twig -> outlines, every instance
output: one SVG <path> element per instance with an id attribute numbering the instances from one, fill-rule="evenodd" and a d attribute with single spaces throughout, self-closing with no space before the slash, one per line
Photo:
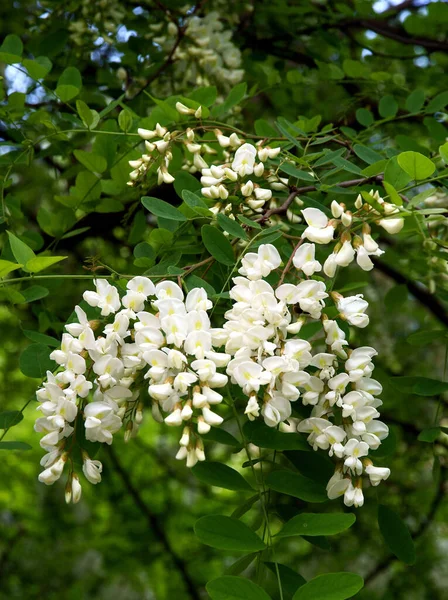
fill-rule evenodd
<path id="1" fill-rule="evenodd" d="M 286 213 L 296 196 L 300 194 L 316 191 L 318 186 L 314 185 L 307 185 L 309 186 L 298 187 L 290 187 L 291 193 L 283 204 L 279 207 L 268 210 L 264 215 L 257 220 L 258 223 L 263 223 L 269 219 L 273 215 Z M 349 180 L 337 183 L 337 187 L 344 188 L 352 187 L 369 183 L 380 183 L 384 180 L 382 175 L 377 175 L 371 177 Z"/>
<path id="2" fill-rule="evenodd" d="M 418 540 L 426 531 L 432 522 L 435 516 L 437 511 L 445 496 L 446 468 L 442 467 L 440 473 L 440 480 L 438 489 L 433 499 L 428 513 L 412 536 L 414 542 Z M 389 555 L 380 562 L 364 579 L 365 585 L 367 585 L 375 578 L 385 570 L 389 568 L 390 564 L 396 559 L 394 555 Z"/>
<path id="3" fill-rule="evenodd" d="M 132 482 L 127 472 L 123 467 L 111 446 L 107 446 L 107 451 L 114 469 L 121 479 L 123 484 L 137 507 L 146 519 L 149 526 L 154 532 L 157 538 L 161 543 L 165 550 L 170 556 L 173 563 L 179 572 L 189 593 L 189 596 L 194 600 L 200 600 L 200 595 L 197 590 L 195 584 L 188 573 L 186 565 L 182 559 L 174 552 L 157 517 L 146 504 L 139 492 Z"/>
<path id="4" fill-rule="evenodd" d="M 433 295 L 428 292 L 422 285 L 417 282 L 413 282 L 400 272 L 393 267 L 377 259 L 374 259 L 374 263 L 376 268 L 399 284 L 403 284 L 407 285 L 409 292 L 425 307 L 443 324 L 448 327 L 448 314 L 443 304 Z"/>
<path id="5" fill-rule="evenodd" d="M 282 272 L 280 279 L 278 283 L 278 286 L 282 285 L 283 282 L 285 277 L 291 266 L 294 257 L 296 252 L 303 242 L 305 240 L 301 239 L 296 245 L 293 250 L 293 251 L 290 256 L 283 271 Z"/>

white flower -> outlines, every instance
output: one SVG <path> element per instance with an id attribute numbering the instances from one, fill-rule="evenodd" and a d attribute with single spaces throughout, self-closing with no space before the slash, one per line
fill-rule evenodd
<path id="1" fill-rule="evenodd" d="M 204 311 L 208 310 L 212 308 L 213 304 L 207 297 L 207 292 L 202 288 L 193 288 L 187 295 L 185 302 L 186 310 L 189 312 L 194 310 L 196 311 L 200 310 Z"/>
<path id="2" fill-rule="evenodd" d="M 83 452 L 83 465 L 82 469 L 84 474 L 86 478 L 90 483 L 95 484 L 101 482 L 102 463 L 97 460 L 92 460 Z"/>
<path id="3" fill-rule="evenodd" d="M 387 479 L 390 475 L 390 469 L 385 467 L 381 468 L 382 467 L 377 467 L 370 465 L 366 467 L 365 471 L 369 477 L 370 481 L 373 486 L 377 486 L 382 481 Z"/>
<path id="4" fill-rule="evenodd" d="M 260 411 L 259 405 L 257 401 L 257 397 L 254 395 L 250 396 L 250 397 L 245 409 L 245 413 L 248 417 L 250 421 L 252 421 L 256 418 L 259 417 Z"/>
<path id="5" fill-rule="evenodd" d="M 130 280 L 127 284 L 127 289 L 136 292 L 146 295 L 144 296 L 146 297 L 155 295 L 155 287 L 152 281 L 148 277 L 137 276 Z"/>
<path id="6" fill-rule="evenodd" d="M 184 300 L 184 295 L 181 288 L 175 283 L 170 281 L 163 281 L 156 285 L 155 290 L 155 294 L 159 300 L 172 299 Z"/>
<path id="7" fill-rule="evenodd" d="M 252 361 L 244 361 L 236 366 L 232 373 L 232 375 L 236 382 L 248 396 L 253 391 L 258 392 L 261 386 L 265 385 L 271 381 L 271 375 L 268 371 L 264 371 L 261 366 Z"/>
<path id="8" fill-rule="evenodd" d="M 336 258 L 337 254 L 335 253 L 331 253 L 327 258 L 323 266 L 323 270 L 326 275 L 331 278 L 333 278 L 336 272 L 338 266 L 336 262 Z"/>
<path id="9" fill-rule="evenodd" d="M 363 471 L 362 463 L 359 458 L 368 455 L 369 447 L 367 443 L 351 438 L 346 444 L 344 449 L 344 453 L 347 458 L 346 458 L 344 462 L 344 466 L 354 474 L 361 475 Z"/>
<path id="10" fill-rule="evenodd" d="M 104 279 L 93 280 L 97 290 L 96 292 L 86 291 L 83 295 L 84 300 L 91 306 L 101 308 L 101 316 L 107 316 L 111 313 L 117 312 L 120 308 L 121 304 L 117 288 L 111 285 Z"/>
<path id="11" fill-rule="evenodd" d="M 367 326 L 369 322 L 369 317 L 364 313 L 368 307 L 368 302 L 364 300 L 362 294 L 348 297 L 342 297 L 337 300 L 336 305 L 342 317 L 348 321 L 351 325 L 363 328 Z"/>
<path id="12" fill-rule="evenodd" d="M 246 175 L 251 175 L 253 172 L 257 151 L 255 147 L 251 144 L 245 143 L 236 150 L 233 161 L 231 165 L 232 170 L 236 171 L 242 178 Z"/>
<path id="13" fill-rule="evenodd" d="M 274 427 L 289 418 L 291 414 L 291 407 L 290 402 L 279 393 L 274 393 L 267 402 L 264 403 L 262 408 L 261 413 L 267 426 Z"/>
<path id="14" fill-rule="evenodd" d="M 371 259 L 370 258 L 368 253 L 364 246 L 359 246 L 357 249 L 357 264 L 365 271 L 369 271 L 373 269 L 374 265 Z"/>
<path id="15" fill-rule="evenodd" d="M 314 208 L 306 208 L 301 211 L 308 225 L 302 235 L 302 238 L 306 238 L 310 241 L 320 244 L 327 244 L 333 239 L 334 227 L 328 224 L 328 217 L 321 210 Z"/>
<path id="16" fill-rule="evenodd" d="M 336 255 L 334 260 L 335 260 L 336 265 L 344 267 L 348 266 L 354 259 L 355 255 L 355 251 L 352 246 L 350 241 L 345 241 L 339 251 Z"/>
<path id="17" fill-rule="evenodd" d="M 114 414 L 113 409 L 110 405 L 103 402 L 92 402 L 87 405 L 84 410 L 86 439 L 93 442 L 97 441 L 106 443 L 110 445 L 112 442 L 112 434 L 119 430 L 122 424 L 121 418 Z"/>
<path id="18" fill-rule="evenodd" d="M 94 334 L 92 330 L 86 314 L 84 310 L 79 306 L 75 306 L 75 312 L 78 318 L 79 323 L 71 323 L 66 325 L 65 328 L 70 334 L 78 338 L 78 340 L 82 345 L 83 348 L 90 349 L 94 347 L 95 341 Z"/>
<path id="19" fill-rule="evenodd" d="M 294 255 L 293 259 L 293 263 L 296 268 L 301 270 L 308 276 L 312 276 L 315 272 L 319 272 L 323 269 L 321 265 L 315 258 L 315 245 L 308 243 L 304 243 L 297 249 Z"/>

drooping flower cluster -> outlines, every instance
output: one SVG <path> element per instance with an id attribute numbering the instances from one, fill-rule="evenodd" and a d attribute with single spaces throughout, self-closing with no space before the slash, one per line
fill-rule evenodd
<path id="1" fill-rule="evenodd" d="M 234 211 L 242 213 L 260 213 L 265 205 L 270 202 L 273 196 L 273 190 L 285 191 L 287 181 L 279 178 L 273 165 L 268 160 L 277 157 L 281 150 L 281 147 L 273 148 L 263 145 L 262 140 L 255 145 L 243 142 L 235 132 L 228 136 L 224 136 L 220 130 L 215 130 L 215 135 L 220 146 L 224 149 L 224 163 L 202 169 L 201 182 L 203 186 L 201 190 L 203 197 L 217 201 L 211 209 L 213 213 L 224 212 L 233 216 Z M 232 201 L 228 200 L 230 195 Z"/>
<path id="2" fill-rule="evenodd" d="M 172 57 L 173 67 L 165 93 L 175 93 L 177 89 L 184 89 L 190 87 L 215 85 L 224 93 L 243 79 L 244 71 L 241 67 L 242 62 L 240 50 L 232 43 L 232 30 L 225 28 L 221 15 L 215 10 L 203 16 L 192 14 L 194 7 L 186 7 L 183 11 L 183 18 L 178 20 L 167 14 L 165 19 L 149 26 L 151 42 L 169 54 L 180 36 L 180 43 L 176 46 Z"/>
<path id="3" fill-rule="evenodd" d="M 252 420 L 262 415 L 267 426 L 274 427 L 288 420 L 292 414 L 292 404 L 300 399 L 303 405 L 312 407 L 310 417 L 299 423 L 298 431 L 308 433 L 308 440 L 315 450 L 320 448 L 337 458 L 335 474 L 328 483 L 328 494 L 331 499 L 343 494 L 346 505 L 363 505 L 362 475 L 365 471 L 374 486 L 389 476 L 389 470 L 375 467 L 367 456 L 369 449 L 376 449 L 389 432 L 387 426 L 378 419 L 381 402 L 377 397 L 381 392 L 381 385 L 370 377 L 373 370 L 372 357 L 376 355 L 374 348 L 366 347 L 350 350 L 344 332 L 336 320 L 331 320 L 321 313 L 329 294 L 323 281 L 304 279 L 295 284 L 286 282 L 274 289 L 264 278 L 280 265 L 281 259 L 275 247 L 268 244 L 259 246 L 257 253 L 249 253 L 244 257 L 239 272 L 242 276 L 234 278 L 230 296 L 234 302 L 232 308 L 225 315 L 226 321 L 223 326 L 225 351 L 233 356 L 226 369 L 232 383 L 238 385 L 248 398 L 245 414 Z M 342 318 L 359 327 L 365 326 L 369 319 L 364 313 L 368 303 L 360 297 L 344 297 L 337 295 L 336 304 Z M 312 346 L 307 340 L 299 338 L 301 328 L 307 317 L 322 320 L 322 327 L 325 338 L 325 351 L 312 354 Z M 320 270 L 320 264 L 301 253 L 296 259 L 296 268 L 302 271 L 304 266 L 309 273 Z M 299 319 L 293 316 L 298 309 L 300 313 Z"/>
<path id="4" fill-rule="evenodd" d="M 113 435 L 124 425 L 126 430 L 125 438 L 135 435 L 142 420 L 142 406 L 140 395 L 145 387 L 153 402 L 152 407 L 154 417 L 171 426 L 184 426 L 177 458 L 187 460 L 188 467 L 205 458 L 201 436 L 209 431 L 210 427 L 222 423 L 222 418 L 211 408 L 222 402 L 222 395 L 216 390 L 226 385 L 228 377 L 219 371 L 227 365 L 231 356 L 213 351 L 221 332 L 211 328 L 207 311 L 212 306 L 203 288 L 192 289 L 185 298 L 182 289 L 174 282 L 164 281 L 155 286 L 147 277 L 136 277 L 127 283 L 126 293 L 121 297 L 116 287 L 101 279 L 96 281 L 96 291 L 86 291 L 83 299 L 100 313 L 99 320 L 89 321 L 85 312 L 79 305 L 75 309 L 78 321 L 66 325 L 67 333 L 63 334 L 61 348 L 50 355 L 59 366 L 55 375 L 47 372 L 47 379 L 37 394 L 40 405 L 38 409 L 43 415 L 36 420 L 35 430 L 44 434 L 40 443 L 47 452 L 41 462 L 44 469 L 38 478 L 49 485 L 58 480 L 67 461 L 70 465 L 66 499 L 79 500 L 81 489 L 78 476 L 74 471 L 72 453 L 79 442 L 79 432 L 89 442 L 112 443 Z M 83 473 L 90 482 L 96 484 L 101 480 L 102 463 L 90 458 L 82 443 Z"/>

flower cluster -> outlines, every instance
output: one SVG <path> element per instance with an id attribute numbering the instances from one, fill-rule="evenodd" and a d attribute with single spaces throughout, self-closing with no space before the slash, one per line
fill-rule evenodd
<path id="1" fill-rule="evenodd" d="M 267 202 L 270 202 L 273 196 L 273 190 L 286 190 L 287 180 L 282 180 L 276 175 L 276 168 L 267 161 L 276 158 L 281 151 L 281 147 L 273 148 L 263 145 L 261 141 L 255 146 L 240 139 L 237 134 L 233 133 L 229 136 L 224 136 L 220 130 L 214 130 L 219 145 L 224 149 L 224 162 L 201 170 L 202 195 L 206 198 L 215 200 L 216 204 L 211 209 L 213 213 L 223 212 L 233 215 L 236 205 L 239 206 L 239 212 L 260 213 Z"/>
<path id="2" fill-rule="evenodd" d="M 334 277 L 338 267 L 348 267 L 356 259 L 357 264 L 365 271 L 371 271 L 374 266 L 370 256 L 381 256 L 383 252 L 371 234 L 371 229 L 366 220 L 374 217 L 377 224 L 392 234 L 401 231 L 405 220 L 401 217 L 389 217 L 399 211 L 399 207 L 385 202 L 377 192 L 371 194 L 384 209 L 385 213 L 382 215 L 368 204 L 364 204 L 360 195 L 355 202 L 355 206 L 358 210 L 354 214 L 346 209 L 345 205 L 333 201 L 331 205 L 331 212 L 333 217 L 331 220 L 322 210 L 315 208 L 306 208 L 301 211 L 307 225 L 301 237 L 319 245 L 327 245 L 334 241 L 335 232 L 338 238 L 332 252 L 323 263 L 323 271 L 330 278 Z M 362 230 L 362 237 L 352 232 L 352 228 L 355 230 L 361 226 Z M 314 258 L 314 245 L 308 244 L 309 251 Z"/>
<path id="3" fill-rule="evenodd" d="M 96 281 L 96 291 L 85 291 L 84 301 L 99 312 L 99 320 L 89 321 L 85 312 L 79 305 L 75 309 L 78 321 L 67 325 L 60 348 L 50 355 L 59 366 L 55 375 L 49 372 L 42 388 L 37 391 L 41 416 L 36 421 L 35 430 L 44 434 L 39 444 L 47 451 L 41 462 L 44 469 L 38 478 L 49 485 L 59 479 L 67 462 L 71 465 L 67 487 L 67 500 L 79 501 L 81 490 L 78 476 L 74 471 L 73 452 L 79 441 L 79 429 L 88 442 L 112 443 L 113 435 L 125 424 L 125 439 L 135 435 L 142 420 L 142 405 L 140 395 L 145 387 L 153 402 L 152 409 L 154 417 L 171 426 L 184 426 L 177 458 L 186 458 L 188 467 L 205 458 L 201 436 L 223 421 L 211 408 L 224 398 L 217 390 L 227 384 L 228 376 L 218 371 L 227 365 L 230 355 L 212 350 L 220 338 L 220 330 L 211 328 L 207 311 L 212 306 L 203 288 L 192 289 L 185 298 L 182 289 L 174 282 L 164 281 L 155 286 L 147 277 L 136 277 L 127 283 L 126 292 L 122 297 L 116 287 L 101 279 Z M 102 463 L 91 459 L 81 443 L 84 476 L 94 485 L 101 480 Z"/>
<path id="4" fill-rule="evenodd" d="M 372 461 L 366 457 L 370 449 L 376 449 L 389 432 L 387 426 L 378 419 L 381 402 L 377 397 L 381 392 L 381 385 L 371 377 L 373 369 L 372 357 L 377 354 L 373 348 L 365 347 L 350 350 L 344 332 L 336 320 L 331 320 L 321 313 L 329 294 L 323 281 L 303 279 L 296 284 L 290 283 L 281 284 L 275 289 L 264 279 L 281 264 L 281 259 L 275 247 L 269 244 L 259 246 L 257 253 L 247 253 L 238 272 L 243 276 L 234 278 L 230 296 L 234 302 L 232 307 L 225 315 L 226 321 L 223 326 L 225 351 L 233 356 L 226 369 L 232 383 L 238 385 L 248 398 L 245 414 L 252 420 L 262 415 L 267 426 L 274 427 L 288 420 L 292 413 L 291 403 L 300 399 L 303 405 L 312 407 L 310 417 L 298 423 L 298 431 L 308 433 L 308 440 L 315 450 L 321 448 L 337 459 L 335 473 L 328 485 L 328 497 L 333 498 L 344 494 L 344 504 L 359 506 L 363 503 L 361 475 L 365 472 L 374 486 L 390 475 L 388 469 L 374 467 Z M 339 294 L 334 298 L 341 317 L 357 327 L 364 327 L 369 319 L 364 313 L 368 303 L 358 296 L 344 298 Z M 312 354 L 312 345 L 306 340 L 299 337 L 301 328 L 307 317 L 322 320 L 322 327 L 325 338 L 325 351 Z M 299 274 L 305 265 L 308 273 L 321 269 L 319 264 L 305 255 L 308 250 L 295 257 Z M 302 314 L 299 318 L 292 317 L 297 310 Z"/>
<path id="5" fill-rule="evenodd" d="M 296 247 L 275 288 L 266 279 L 283 264 L 278 250 L 271 244 L 260 244 L 256 251 L 246 253 L 230 290 L 231 307 L 225 314 L 222 328 L 213 328 L 208 312 L 213 306 L 203 287 L 192 289 L 185 297 L 182 288 L 174 282 L 162 281 L 156 285 L 147 277 L 134 277 L 122 291 L 105 280 L 95 280 L 96 291 L 85 291 L 83 300 L 96 311 L 96 320 L 89 320 L 80 305 L 75 308 L 77 322 L 67 324 L 60 348 L 50 355 L 59 366 L 54 375 L 50 373 L 37 395 L 42 415 L 36 420 L 35 430 L 44 434 L 40 444 L 47 452 L 41 462 L 44 468 L 38 479 L 49 485 L 59 479 L 67 462 L 70 466 L 66 493 L 67 500 L 78 501 L 82 492 L 79 478 L 74 469 L 73 451 L 81 450 L 84 476 L 94 485 L 101 480 L 102 464 L 89 456 L 91 447 L 81 441 L 111 444 L 115 433 L 123 426 L 126 440 L 136 434 L 143 417 L 144 399 L 149 397 L 154 418 L 170 426 L 183 427 L 177 457 L 190 467 L 205 459 L 202 436 L 224 421 L 214 407 L 223 401 L 223 390 L 230 383 L 240 387 L 247 400 L 244 413 L 250 421 L 262 417 L 269 428 L 294 422 L 293 403 L 299 401 L 310 408 L 309 417 L 299 421 L 298 432 L 307 433 L 312 448 L 326 450 L 335 462 L 335 472 L 327 486 L 329 499 L 343 494 L 345 504 L 359 506 L 363 503 L 362 481 L 365 473 L 373 486 L 389 476 L 389 469 L 375 467 L 368 456 L 388 434 L 388 427 L 379 420 L 381 384 L 371 378 L 376 351 L 370 347 L 350 349 L 341 320 L 361 329 L 368 324 L 367 301 L 360 295 L 346 297 L 327 290 L 325 282 L 314 274 L 326 270 L 315 257 L 315 244 L 301 240 Z M 303 214 L 308 225 L 302 237 L 322 243 L 331 240 L 338 225 L 336 217 L 332 222 L 318 209 L 304 209 Z M 304 323 L 311 319 L 322 323 L 322 339 L 312 344 L 299 336 Z M 331 320 L 324 311 L 327 301 L 333 301 L 338 312 Z M 252 168 L 240 154 L 235 172 Z M 296 270 L 283 282 L 292 265 Z"/>
<path id="6" fill-rule="evenodd" d="M 242 60 L 240 50 L 232 43 L 232 30 L 225 28 L 221 16 L 218 12 L 213 11 L 203 16 L 192 14 L 192 7 L 187 7 L 183 9 L 184 17 L 179 21 L 167 13 L 165 20 L 149 26 L 152 43 L 163 49 L 168 55 L 180 38 L 180 43 L 176 46 L 172 57 L 173 69 L 170 79 L 171 85 L 171 93 L 176 92 L 176 86 L 171 83 L 181 83 L 182 90 L 189 86 L 205 86 L 216 85 L 221 91 L 225 92 L 242 80 L 245 72 L 241 67 Z"/>

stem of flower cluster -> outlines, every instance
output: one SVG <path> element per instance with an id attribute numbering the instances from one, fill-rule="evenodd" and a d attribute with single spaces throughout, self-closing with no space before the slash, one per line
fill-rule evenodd
<path id="1" fill-rule="evenodd" d="M 275 551 L 272 542 L 272 537 L 269 520 L 268 507 L 266 501 L 266 491 L 263 474 L 262 467 L 260 471 L 261 477 L 260 483 L 258 480 L 250 453 L 247 440 L 244 434 L 234 402 L 232 402 L 232 408 L 242 440 L 243 445 L 249 462 L 254 479 L 256 483 L 260 502 L 264 518 L 264 527 L 267 534 L 267 546 L 272 552 L 273 561 L 275 565 L 276 574 L 278 583 L 280 600 L 283 600 L 283 593 L 280 575 L 277 562 L 275 556 Z M 258 556 L 258 560 L 261 560 L 261 551 Z M 259 465 L 263 465 L 261 461 Z"/>

